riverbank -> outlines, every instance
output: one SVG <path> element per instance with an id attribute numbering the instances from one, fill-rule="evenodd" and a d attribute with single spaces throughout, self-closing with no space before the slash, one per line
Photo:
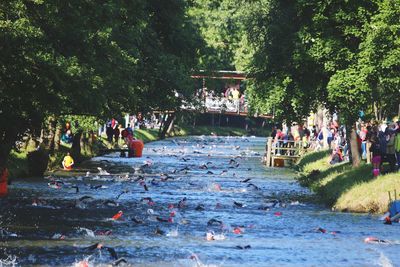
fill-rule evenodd
<path id="1" fill-rule="evenodd" d="M 177 125 L 171 133 L 167 137 L 181 136 L 198 135 L 236 136 L 250 135 L 245 129 L 230 127 L 221 127 L 199 126 L 194 127 L 188 126 L 181 126 Z M 29 168 L 27 156 L 28 152 L 23 151 L 19 152 L 13 151 L 10 156 L 9 163 L 10 178 L 21 178 L 30 176 L 29 173 Z M 77 169 L 69 172 L 63 171 L 60 167 L 61 161 L 69 149 L 69 147 L 61 146 L 59 151 L 50 157 L 49 163 L 48 172 L 53 174 L 69 176 L 84 173 L 89 170 L 83 165 L 77 164 Z M 136 138 L 141 140 L 145 143 L 159 140 L 158 133 L 158 129 L 137 129 L 134 134 Z M 268 136 L 270 131 L 266 129 L 258 129 L 255 133 L 257 135 Z M 97 156 L 96 152 L 92 155 L 86 154 L 82 156 L 84 161 L 86 161 L 92 157 Z M 104 147 L 108 146 L 104 143 Z M 105 142 L 103 139 L 101 143 Z"/>
<path id="2" fill-rule="evenodd" d="M 309 153 L 302 157 L 295 167 L 299 175 L 298 179 L 301 185 L 309 188 L 316 193 L 321 202 L 339 211 L 366 213 L 383 213 L 387 211 L 389 200 L 388 191 L 395 191 L 400 192 L 400 185 L 399 180 L 400 176 L 399 172 L 381 175 L 374 179 L 372 172 L 372 166 L 363 162 L 359 168 L 352 168 L 349 162 L 332 165 L 329 164 L 329 151 L 325 151 L 313 152 Z"/>

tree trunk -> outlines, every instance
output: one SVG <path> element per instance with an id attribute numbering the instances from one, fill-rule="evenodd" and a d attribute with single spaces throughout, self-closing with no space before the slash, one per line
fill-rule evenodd
<path id="1" fill-rule="evenodd" d="M 82 154 L 86 156 L 91 156 L 93 155 L 93 151 L 92 149 L 93 143 L 94 143 L 92 139 L 91 134 L 86 132 L 81 135 L 80 143 L 81 149 Z"/>
<path id="2" fill-rule="evenodd" d="M 78 162 L 79 162 L 81 158 L 81 142 L 82 130 L 78 130 L 73 137 L 72 145 L 71 150 L 71 155 L 77 163 Z"/>
<path id="3" fill-rule="evenodd" d="M 47 119 L 46 123 L 45 128 L 42 129 L 41 134 L 41 142 L 43 143 L 44 147 L 44 149 L 49 151 L 51 154 L 54 150 L 54 146 L 55 148 L 54 142 L 56 130 L 57 122 L 57 120 L 55 116 L 50 115 Z"/>
<path id="4" fill-rule="evenodd" d="M 159 135 L 160 139 L 165 139 L 166 134 L 169 128 L 170 128 L 170 124 L 172 123 L 175 116 L 175 114 L 173 113 L 171 114 L 169 114 L 168 118 L 165 122 L 163 127 L 162 130 L 161 134 Z"/>
<path id="5" fill-rule="evenodd" d="M 94 148 L 95 140 L 93 132 L 90 131 L 89 133 L 88 140 L 88 151 L 90 154 L 90 156 L 94 156 Z"/>
<path id="6" fill-rule="evenodd" d="M 158 135 L 162 140 L 161 135 L 162 137 L 163 126 L 164 126 L 167 114 L 166 113 L 162 115 L 162 120 L 161 118 L 160 126 L 158 134 Z"/>
<path id="7" fill-rule="evenodd" d="M 60 143 L 62 132 L 61 134 L 62 130 L 60 126 L 56 126 L 56 129 L 54 137 L 54 151 L 59 151 L 60 147 Z"/>
<path id="8" fill-rule="evenodd" d="M 169 125 L 166 133 L 169 134 L 174 130 L 174 126 L 175 118 L 177 117 L 173 116 L 172 115 L 172 119 Z M 174 133 L 175 135 L 175 132 Z"/>
<path id="9" fill-rule="evenodd" d="M 14 131 L 5 129 L 0 132 L 0 173 L 6 166 L 7 168 L 7 164 L 9 157 L 10 153 L 14 144 L 15 144 L 16 138 L 16 134 Z"/>
<path id="10" fill-rule="evenodd" d="M 349 154 L 352 164 L 353 167 L 357 167 L 359 166 L 361 161 L 360 158 L 360 153 L 358 144 L 357 139 L 356 127 L 354 123 L 350 130 L 351 131 L 350 136 L 350 154 L 351 152 L 350 156 Z"/>
<path id="11" fill-rule="evenodd" d="M 48 137 L 48 148 L 51 153 L 53 153 L 55 148 L 55 138 L 57 130 L 57 119 L 55 116 L 51 116 L 49 120 Z"/>
<path id="12" fill-rule="evenodd" d="M 28 135 L 27 133 L 26 141 L 24 145 L 24 150 L 28 152 L 29 152 L 33 151 L 37 149 L 39 145 L 39 141 L 38 140 L 33 134 L 29 133 Z"/>

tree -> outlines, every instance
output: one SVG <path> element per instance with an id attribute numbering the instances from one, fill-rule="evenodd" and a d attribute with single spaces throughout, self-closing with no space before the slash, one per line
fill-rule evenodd
<path id="1" fill-rule="evenodd" d="M 181 100 L 174 97 L 176 92 L 188 97 L 189 72 L 196 66 L 199 38 L 186 14 L 187 8 L 185 1 L 181 0 L 153 1 L 138 0 L 130 1 L 60 1 L 34 1 L 16 0 L 0 2 L 0 92 L 0 168 L 5 165 L 10 151 L 16 140 L 28 132 L 38 132 L 43 125 L 44 117 L 52 117 L 54 121 L 61 115 L 68 114 L 89 115 L 105 118 L 126 110 L 135 111 L 156 108 L 179 108 Z"/>
<path id="2" fill-rule="evenodd" d="M 304 32 L 310 22 L 308 18 L 303 16 L 299 7 L 291 1 L 273 1 L 257 1 L 245 19 L 246 23 L 247 37 L 255 52 L 251 62 L 248 67 L 250 77 L 253 78 L 247 91 L 250 97 L 250 104 L 253 112 L 266 113 L 273 113 L 276 119 L 289 121 L 300 120 L 308 115 L 326 95 L 323 89 L 323 81 L 319 64 L 309 55 L 309 36 Z"/>
<path id="3" fill-rule="evenodd" d="M 384 0 L 379 3 L 379 8 L 378 13 L 373 16 L 370 23 L 366 25 L 367 33 L 365 38 L 360 45 L 361 50 L 358 59 L 357 65 L 360 71 L 364 75 L 367 82 L 372 91 L 371 94 L 372 102 L 370 101 L 368 105 L 371 112 L 377 120 L 382 120 L 387 117 L 396 113 L 399 107 L 400 91 L 400 77 L 399 73 L 400 67 L 400 23 L 398 19 L 400 15 L 400 8 L 399 4 L 393 1 Z"/>

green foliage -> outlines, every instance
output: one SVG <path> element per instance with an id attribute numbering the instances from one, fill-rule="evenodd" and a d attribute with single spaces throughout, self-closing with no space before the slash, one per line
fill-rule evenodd
<path id="1" fill-rule="evenodd" d="M 360 53 L 357 64 L 360 71 L 366 77 L 366 81 L 371 90 L 373 102 L 376 114 L 374 114 L 377 119 L 381 119 L 392 114 L 396 114 L 399 103 L 400 89 L 400 77 L 399 73 L 400 65 L 400 23 L 399 19 L 400 13 L 400 5 L 394 1 L 382 0 L 379 4 L 379 11 L 372 18 L 370 23 L 365 26 L 367 31 L 365 38 L 360 45 Z"/>
<path id="2" fill-rule="evenodd" d="M 98 119 L 98 118 L 94 116 L 78 115 L 64 115 L 59 118 L 59 125 L 62 129 L 68 121 L 69 124 L 70 122 L 72 132 L 74 133 L 80 130 L 87 131 L 92 131 L 96 133 L 100 125 L 104 124 L 104 120 Z"/>
<path id="3" fill-rule="evenodd" d="M 260 0 L 251 2 L 252 12 L 244 19 L 248 43 L 253 47 L 254 53 L 248 68 L 254 80 L 250 82 L 248 93 L 253 112 L 269 112 L 274 114 L 275 118 L 289 121 L 303 118 L 322 104 L 332 111 L 339 111 L 346 124 L 350 125 L 358 118 L 359 110 L 364 110 L 368 116 L 382 114 L 386 116 L 396 112 L 400 95 L 399 84 L 399 18 L 400 6 L 395 1 L 385 0 L 337 1 L 305 0 L 290 1 Z"/>
<path id="4" fill-rule="evenodd" d="M 349 68 L 345 70 L 341 70 L 337 72 L 332 76 L 328 85 L 329 99 L 332 103 L 336 103 L 336 108 L 344 118 L 347 125 L 353 125 L 356 121 L 358 117 L 359 111 L 364 109 L 368 105 L 371 98 L 371 89 L 368 85 L 366 81 L 366 77 L 360 72 L 353 68 Z"/>
<path id="5" fill-rule="evenodd" d="M 188 13 L 192 19 L 195 25 L 199 28 L 201 35 L 204 39 L 205 44 L 200 52 L 200 67 L 207 70 L 243 70 L 251 58 L 252 52 L 245 35 L 244 20 L 247 8 L 252 6 L 245 1 L 223 0 L 193 0 Z"/>
<path id="6" fill-rule="evenodd" d="M 187 14 L 187 2 L 182 0 L 149 1 L 145 0 L 119 1 L 38 1 L 0 1 L 0 96 L 0 165 L 3 165 L 8 154 L 16 140 L 29 131 L 37 136 L 47 116 L 58 117 L 66 114 L 91 116 L 103 119 L 116 116 L 127 111 L 133 112 L 154 109 L 178 110 L 182 100 L 190 100 L 191 90 L 190 72 L 197 65 L 197 54 L 201 40 Z M 92 127 L 92 123 L 80 117 L 81 125 Z M 177 92 L 183 98 L 175 98 Z"/>

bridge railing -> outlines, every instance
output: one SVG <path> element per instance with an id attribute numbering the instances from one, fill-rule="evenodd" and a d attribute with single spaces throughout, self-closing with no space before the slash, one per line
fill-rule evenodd
<path id="1" fill-rule="evenodd" d="M 205 108 L 209 111 L 220 111 L 233 112 L 237 113 L 240 112 L 240 104 L 241 104 L 239 99 L 230 99 L 219 97 L 208 97 L 206 98 L 205 99 Z"/>
<path id="2" fill-rule="evenodd" d="M 299 158 L 306 152 L 309 145 L 301 141 L 277 140 L 272 139 L 274 138 L 269 137 L 267 141 L 266 149 L 266 153 L 264 159 L 265 164 L 269 167 L 280 166 L 278 163 L 276 166 L 276 160 L 289 160 L 295 162 Z"/>

